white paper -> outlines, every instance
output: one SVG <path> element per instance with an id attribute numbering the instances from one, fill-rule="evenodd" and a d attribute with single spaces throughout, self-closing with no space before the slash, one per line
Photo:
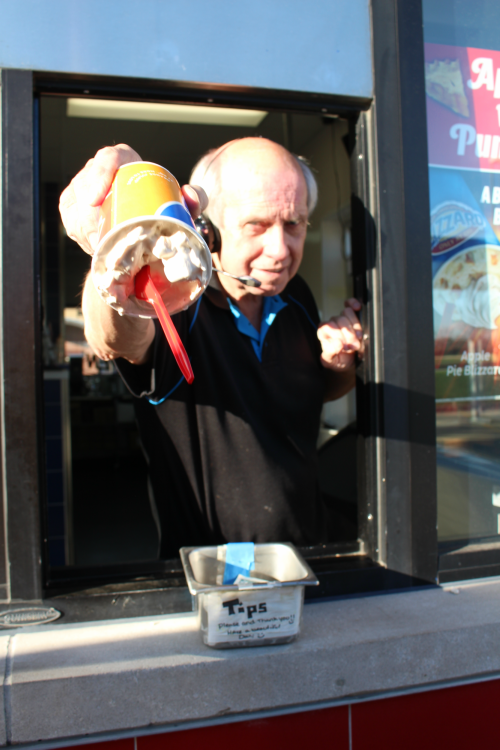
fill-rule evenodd
<path id="1" fill-rule="evenodd" d="M 263 590 L 204 593 L 200 605 L 205 611 L 206 618 L 201 614 L 206 628 L 206 637 L 208 645 L 215 645 L 227 643 L 244 645 L 245 642 L 257 643 L 272 639 L 293 636 L 299 631 L 302 596 L 301 586 Z"/>

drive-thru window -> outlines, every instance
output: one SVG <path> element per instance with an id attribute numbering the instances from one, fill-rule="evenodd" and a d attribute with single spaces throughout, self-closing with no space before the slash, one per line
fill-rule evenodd
<path id="1" fill-rule="evenodd" d="M 60 96 L 40 95 L 40 199 L 44 234 L 41 239 L 41 276 L 42 280 L 44 396 L 46 420 L 46 450 L 49 580 L 56 582 L 59 576 L 94 575 L 105 576 L 105 566 L 157 560 L 158 536 L 149 505 L 146 463 L 140 449 L 132 398 L 112 364 L 98 360 L 84 340 L 80 290 L 91 261 L 65 234 L 58 217 L 58 197 L 68 180 L 103 143 L 130 142 L 147 161 L 169 165 L 170 171 L 186 184 L 192 167 L 203 152 L 235 138 L 252 135 L 270 138 L 307 157 L 318 175 L 320 203 L 311 217 L 301 274 L 313 289 L 323 320 L 343 309 L 344 300 L 353 295 L 350 228 L 349 121 L 333 114 L 269 112 L 235 108 Z M 318 447 L 321 452 L 325 489 L 338 505 L 338 542 L 357 546 L 355 440 L 355 392 L 325 406 Z M 336 444 L 342 444 L 339 470 L 330 471 L 329 461 Z M 344 497 L 340 488 L 340 476 L 345 484 Z"/>
<path id="2" fill-rule="evenodd" d="M 403 309 L 383 314 L 384 299 L 394 297 L 384 285 L 390 271 L 381 274 L 373 189 L 386 165 L 377 163 L 373 105 L 368 98 L 350 96 L 308 97 L 299 92 L 250 93 L 176 87 L 125 80 L 5 71 L 4 95 L 11 99 L 3 124 L 7 131 L 17 119 L 16 107 L 33 107 L 33 140 L 24 144 L 34 156 L 31 177 L 34 194 L 33 231 L 37 249 L 34 281 L 39 295 L 32 303 L 36 322 L 34 377 L 38 391 L 31 415 L 38 428 L 37 471 L 33 468 L 39 518 L 33 517 L 32 539 L 24 536 L 26 546 L 40 545 L 42 566 L 19 578 L 20 591 L 39 590 L 50 604 L 66 607 L 65 618 L 81 617 L 82 602 L 98 584 L 103 617 L 111 615 L 103 602 L 114 601 L 116 584 L 133 607 L 135 589 L 142 592 L 145 579 L 154 592 L 169 590 L 167 609 L 180 612 L 191 607 L 178 560 L 159 560 L 157 531 L 149 505 L 146 467 L 135 425 L 132 400 L 112 364 L 97 360 L 84 340 L 80 292 L 90 261 L 64 233 L 56 206 L 61 190 L 98 148 L 108 143 L 129 142 L 149 161 L 166 164 L 182 183 L 188 179 L 191 166 L 204 151 L 235 137 L 253 134 L 271 138 L 309 159 L 318 179 L 321 200 L 311 219 L 301 271 L 313 292 L 323 320 L 340 310 L 347 295 L 362 299 L 367 355 L 358 366 L 356 393 L 325 405 L 318 443 L 322 491 L 336 506 L 339 532 L 327 547 L 302 550 L 320 576 L 321 586 L 312 597 L 407 586 L 436 580 L 432 467 L 424 479 L 413 472 L 406 496 L 409 506 L 392 531 L 390 465 L 396 484 L 409 481 L 405 463 L 416 458 L 405 446 L 411 425 L 413 390 L 403 378 L 417 376 L 414 367 L 393 368 L 384 376 L 383 326 L 394 328 L 395 348 L 414 356 L 402 326 Z M 430 485 L 425 510 L 412 508 L 412 483 Z M 13 168 L 17 151 L 9 145 L 9 168 Z M 395 264 L 403 262 L 401 254 L 387 265 L 400 277 Z M 411 536 L 422 537 L 422 545 L 407 546 Z M 414 289 L 414 283 L 397 296 L 403 301 Z M 433 443 L 432 426 L 423 443 Z M 12 179 L 7 184 L 8 193 L 17 189 Z M 425 418 L 418 403 L 418 420 Z M 401 533 L 407 541 L 399 548 Z M 387 206 L 392 221 L 393 203 Z M 395 442 L 385 439 L 394 432 Z M 19 522 L 10 514 L 12 526 Z"/>

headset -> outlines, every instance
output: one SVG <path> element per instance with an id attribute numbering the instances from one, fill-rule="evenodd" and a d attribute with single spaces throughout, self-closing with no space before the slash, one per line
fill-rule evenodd
<path id="1" fill-rule="evenodd" d="M 197 231 L 205 241 L 211 253 L 216 253 L 220 251 L 221 247 L 221 238 L 219 229 L 212 223 L 208 217 L 200 215 L 194 222 Z M 229 277 L 239 281 L 247 286 L 257 288 L 261 286 L 261 282 L 255 278 L 247 275 L 240 276 L 236 276 L 226 271 L 219 269 L 212 265 L 212 271 Z"/>
<path id="2" fill-rule="evenodd" d="M 221 236 L 219 230 L 208 217 L 201 214 L 194 222 L 197 231 L 205 241 L 209 249 L 212 254 L 218 253 L 221 249 Z M 216 272 L 230 277 L 239 281 L 247 286 L 257 288 L 261 286 L 261 282 L 250 276 L 235 276 L 221 269 L 217 269 L 213 264 L 212 270 Z M 233 141 L 231 141 L 218 151 L 205 170 L 204 177 L 207 175 L 213 163 L 219 156 Z"/>
<path id="3" fill-rule="evenodd" d="M 194 222 L 197 231 L 205 241 L 211 253 L 218 253 L 221 248 L 221 238 L 219 229 L 212 223 L 210 219 L 202 214 Z"/>

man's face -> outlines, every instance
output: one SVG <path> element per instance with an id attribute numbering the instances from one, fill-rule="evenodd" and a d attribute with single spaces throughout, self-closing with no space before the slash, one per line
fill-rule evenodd
<path id="1" fill-rule="evenodd" d="M 219 207 L 222 248 L 216 264 L 236 276 L 249 275 L 262 282 L 259 288 L 242 287 L 239 282 L 233 282 L 226 277 L 218 277 L 229 293 L 237 299 L 242 293 L 263 296 L 279 294 L 298 270 L 302 257 L 307 228 L 307 187 L 301 170 L 286 152 L 270 142 L 263 140 L 246 148 L 231 147 L 221 171 L 222 192 Z"/>

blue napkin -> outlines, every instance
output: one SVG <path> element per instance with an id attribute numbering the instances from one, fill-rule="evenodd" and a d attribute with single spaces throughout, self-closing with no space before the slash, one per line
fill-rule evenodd
<path id="1" fill-rule="evenodd" d="M 223 584 L 233 584 L 239 574 L 248 576 L 250 572 L 254 567 L 255 562 L 254 551 L 254 543 L 228 543 L 226 546 L 226 559 L 223 580 Z"/>

